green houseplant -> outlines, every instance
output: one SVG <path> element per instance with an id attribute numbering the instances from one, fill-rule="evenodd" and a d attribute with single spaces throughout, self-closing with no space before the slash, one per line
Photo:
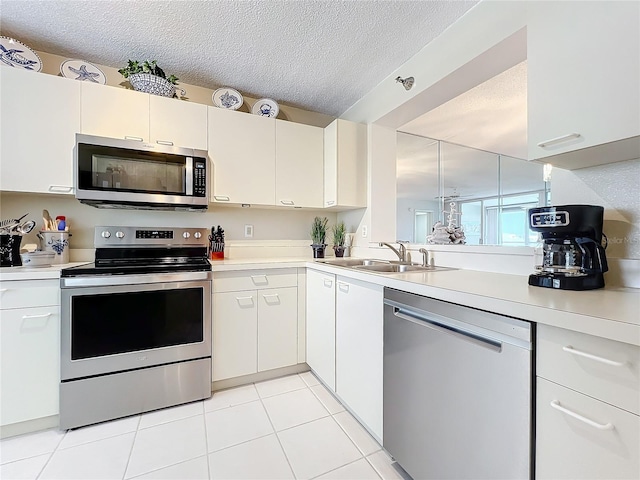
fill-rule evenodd
<path id="1" fill-rule="evenodd" d="M 343 257 L 346 249 L 345 245 L 346 237 L 346 228 L 345 224 L 342 220 L 332 227 L 333 239 L 333 247 L 336 257 Z"/>
<path id="2" fill-rule="evenodd" d="M 158 66 L 156 60 L 150 61 L 147 60 L 143 62 L 128 60 L 127 66 L 117 70 L 124 78 L 129 80 L 134 90 L 157 95 L 169 97 L 174 97 L 176 94 L 177 77 L 173 75 L 167 77 L 163 69 Z M 182 97 L 187 94 L 183 89 L 179 89 Z"/>
<path id="3" fill-rule="evenodd" d="M 320 217 L 316 216 L 313 221 L 311 231 L 310 233 L 312 241 L 313 257 L 316 258 L 324 258 L 324 254 L 326 246 L 325 240 L 327 231 L 327 225 L 328 221 L 327 217 Z"/>

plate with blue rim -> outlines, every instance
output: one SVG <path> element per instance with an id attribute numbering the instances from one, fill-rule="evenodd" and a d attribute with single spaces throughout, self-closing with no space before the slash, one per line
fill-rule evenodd
<path id="1" fill-rule="evenodd" d="M 35 51 L 23 43 L 10 37 L 4 36 L 0 36 L 0 60 L 1 64 L 13 67 L 39 72 L 42 70 L 42 61 Z"/>
<path id="2" fill-rule="evenodd" d="M 257 115 L 265 117 L 276 117 L 279 112 L 279 107 L 278 103 L 274 100 L 269 98 L 263 98 L 256 101 L 251 110 L 251 113 Z"/>
<path id="3" fill-rule="evenodd" d="M 213 92 L 212 97 L 213 104 L 217 107 L 225 109 L 236 110 L 242 106 L 244 100 L 241 94 L 237 91 L 231 88 L 225 87 L 223 88 L 219 88 Z"/>
<path id="4" fill-rule="evenodd" d="M 91 83 L 95 83 L 105 85 L 106 83 L 106 74 L 96 66 L 87 61 L 74 59 L 68 59 L 61 63 L 60 67 L 60 71 L 63 77 L 69 78 L 81 81 L 85 81 Z"/>

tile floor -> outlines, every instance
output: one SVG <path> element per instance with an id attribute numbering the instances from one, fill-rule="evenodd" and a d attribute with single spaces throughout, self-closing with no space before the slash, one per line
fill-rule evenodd
<path id="1" fill-rule="evenodd" d="M 391 460 L 379 445 L 310 372 L 216 392 L 210 399 L 69 431 L 50 430 L 2 440 L 0 444 L 0 478 L 4 480 L 17 479 L 213 479 L 340 479 L 347 480 L 368 479 L 402 480 Z"/>

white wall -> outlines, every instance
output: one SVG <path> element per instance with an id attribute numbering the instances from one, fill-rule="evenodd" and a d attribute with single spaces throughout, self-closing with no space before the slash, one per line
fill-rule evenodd
<path id="1" fill-rule="evenodd" d="M 396 213 L 397 229 L 396 233 L 397 239 L 404 240 L 408 240 L 413 243 L 425 243 L 426 239 L 422 238 L 418 239 L 414 238 L 415 211 L 420 210 L 433 211 L 433 222 L 438 220 L 440 213 L 440 206 L 438 201 L 429 201 L 413 199 L 397 198 L 397 209 Z"/>
<path id="2" fill-rule="evenodd" d="M 105 209 L 100 209 L 82 204 L 73 197 L 66 195 L 38 195 L 19 193 L 1 192 L 0 197 L 0 218 L 9 218 L 29 213 L 27 218 L 37 220 L 37 229 L 23 239 L 23 243 L 37 243 L 36 233 L 42 226 L 42 210 L 47 209 L 53 218 L 58 215 L 66 216 L 72 233 L 71 244 L 72 249 L 93 249 L 94 226 L 103 225 L 141 226 L 158 227 L 168 226 L 179 227 L 199 227 L 208 228 L 219 225 L 224 229 L 227 243 L 242 244 L 244 256 L 249 255 L 252 246 L 258 247 L 264 245 L 290 247 L 292 243 L 305 245 L 307 241 L 311 244 L 309 233 L 313 219 L 316 215 L 325 216 L 329 219 L 329 227 L 336 223 L 336 213 L 332 212 L 286 208 L 270 209 L 211 206 L 206 213 Z M 251 240 L 244 237 L 244 224 L 254 225 L 254 235 Z M 312 251 L 308 248 L 309 257 Z"/>

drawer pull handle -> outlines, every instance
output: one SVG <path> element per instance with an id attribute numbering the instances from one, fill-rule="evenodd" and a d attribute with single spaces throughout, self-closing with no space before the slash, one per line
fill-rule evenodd
<path id="1" fill-rule="evenodd" d="M 579 420 L 597 429 L 602 430 L 610 430 L 614 428 L 614 425 L 611 423 L 601 424 L 596 422 L 562 406 L 560 404 L 557 400 L 550 401 L 550 406 L 555 409 L 570 416 Z"/>
<path id="2" fill-rule="evenodd" d="M 161 145 L 172 146 L 175 144 L 171 141 L 160 140 L 156 140 L 156 143 Z"/>
<path id="3" fill-rule="evenodd" d="M 223 201 L 226 202 L 230 201 L 230 197 L 226 196 L 214 195 L 214 198 L 216 201 L 223 202 Z"/>
<path id="4" fill-rule="evenodd" d="M 28 319 L 47 318 L 54 314 L 50 313 L 46 313 L 48 314 L 32 315 L 23 315 L 22 318 L 24 320 Z"/>
<path id="5" fill-rule="evenodd" d="M 327 201 L 325 202 L 327 206 L 331 206 L 335 204 L 335 201 Z"/>
<path id="6" fill-rule="evenodd" d="M 69 193 L 73 191 L 73 187 L 72 186 L 60 185 L 49 185 L 48 190 L 51 192 L 65 193 Z"/>
<path id="7" fill-rule="evenodd" d="M 333 284 L 332 280 L 326 279 L 324 279 L 324 286 L 327 287 L 331 287 Z"/>
<path id="8" fill-rule="evenodd" d="M 2 293 L 8 291 L 8 289 L 4 288 L 2 289 L 0 289 L 0 293 Z"/>
<path id="9" fill-rule="evenodd" d="M 344 292 L 349 292 L 349 284 L 341 282 L 338 282 L 337 284 L 339 289 Z"/>
<path id="10" fill-rule="evenodd" d="M 145 140 L 141 137 L 133 136 L 125 136 L 124 138 L 128 140 L 131 140 L 143 142 Z"/>
<path id="11" fill-rule="evenodd" d="M 263 298 L 264 298 L 266 304 L 271 305 L 279 305 L 281 302 L 278 294 L 263 294 Z"/>
<path id="12" fill-rule="evenodd" d="M 294 201 L 290 200 L 280 200 L 280 203 L 284 205 L 292 206 L 295 205 Z"/>
<path id="13" fill-rule="evenodd" d="M 570 140 L 575 138 L 579 138 L 581 135 L 578 133 L 572 133 L 565 135 L 548 140 L 538 143 L 537 146 L 544 148 L 550 146 Z"/>
<path id="14" fill-rule="evenodd" d="M 563 346 L 563 351 L 579 356 L 603 363 L 611 366 L 620 367 L 624 366 L 626 362 L 620 362 L 608 359 L 575 349 L 571 346 Z"/>
<path id="15" fill-rule="evenodd" d="M 254 283 L 255 284 L 259 285 L 268 284 L 268 280 L 266 275 L 253 275 L 255 276 L 251 276 L 251 278 Z"/>

